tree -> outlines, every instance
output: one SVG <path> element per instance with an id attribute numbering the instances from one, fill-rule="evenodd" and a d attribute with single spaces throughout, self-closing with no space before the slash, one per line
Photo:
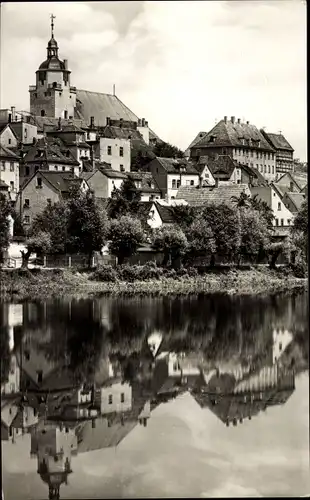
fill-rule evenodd
<path id="1" fill-rule="evenodd" d="M 154 154 L 158 157 L 169 158 L 182 158 L 184 157 L 184 153 L 178 148 L 174 146 L 169 143 L 163 141 L 156 143 L 156 144 L 153 149 Z"/>
<path id="2" fill-rule="evenodd" d="M 139 143 L 139 148 L 133 147 L 131 149 L 131 171 L 144 171 L 147 164 L 151 161 L 156 157 L 155 155 L 149 146 L 142 147 Z"/>
<path id="3" fill-rule="evenodd" d="M 27 239 L 25 243 L 27 250 L 21 250 L 22 260 L 22 268 L 28 268 L 29 260 L 32 253 L 43 254 L 48 253 L 51 248 L 51 241 L 50 234 L 42 231 L 37 234 L 34 234 Z"/>
<path id="4" fill-rule="evenodd" d="M 300 252 L 303 259 L 308 263 L 308 206 L 307 200 L 303 202 L 300 210 L 295 218 L 294 223 L 291 229 L 291 234 L 294 245 L 296 249 Z"/>
<path id="5" fill-rule="evenodd" d="M 205 219 L 213 233 L 215 238 L 216 254 L 225 256 L 226 258 L 234 260 L 239 252 L 241 238 L 240 225 L 238 222 L 238 210 L 222 203 L 218 205 L 212 204 L 205 207 L 202 213 L 202 217 Z M 214 264 L 214 257 L 211 262 Z"/>
<path id="6" fill-rule="evenodd" d="M 197 256 L 205 256 L 209 254 L 214 254 L 216 250 L 216 244 L 214 235 L 212 229 L 211 229 L 207 220 L 201 216 L 192 222 L 185 232 L 188 241 L 188 245 L 187 254 L 189 259 L 193 258 Z"/>
<path id="7" fill-rule="evenodd" d="M 144 241 L 144 234 L 142 226 L 138 219 L 124 215 L 116 219 L 112 220 L 108 236 L 109 242 L 109 248 L 112 254 L 118 258 L 118 263 L 122 264 L 125 258 L 135 254 L 139 245 Z"/>
<path id="8" fill-rule="evenodd" d="M 247 257 L 258 260 L 258 256 L 262 254 L 268 247 L 270 242 L 270 232 L 267 227 L 266 222 L 261 213 L 250 208 L 239 208 L 239 221 L 241 229 L 241 237 L 239 253 L 240 258 L 243 257 Z"/>
<path id="9" fill-rule="evenodd" d="M 139 203 L 141 200 L 141 193 L 136 187 L 135 182 L 130 178 L 126 178 L 119 189 L 115 188 L 112 194 L 112 201 L 113 199 L 112 207 L 110 211 L 110 217 L 113 218 L 128 214 L 136 215 L 138 211 L 139 207 Z"/>
<path id="10" fill-rule="evenodd" d="M 34 233 L 45 232 L 50 234 L 51 242 L 51 247 L 54 253 L 64 253 L 66 249 L 68 234 L 67 235 L 68 215 L 68 208 L 66 203 L 62 201 L 56 203 L 47 205 L 43 212 L 37 215 L 33 223 L 33 229 Z"/>
<path id="11" fill-rule="evenodd" d="M 170 226 L 168 227 L 162 227 L 156 230 L 155 230 L 153 238 L 153 245 L 155 249 L 164 253 L 163 265 L 167 265 L 170 257 L 172 265 L 174 268 L 177 263 L 186 252 L 188 244 L 187 239 L 183 231 L 179 227 L 175 226 Z"/>
<path id="12" fill-rule="evenodd" d="M 231 200 L 237 208 L 252 208 L 260 213 L 264 218 L 269 228 L 273 227 L 274 214 L 272 210 L 266 202 L 258 198 L 257 194 L 253 197 L 242 192 L 239 197 L 233 196 L 232 195 Z"/>
<path id="13" fill-rule="evenodd" d="M 195 219 L 197 215 L 197 210 L 193 207 L 189 205 L 177 205 L 173 207 L 172 207 L 174 218 L 175 219 L 177 224 L 184 230 L 185 230 L 192 224 Z"/>
<path id="14" fill-rule="evenodd" d="M 273 242 L 270 243 L 268 248 L 269 260 L 269 265 L 271 269 L 275 269 L 277 260 L 280 256 L 280 255 L 284 255 L 288 260 L 292 249 L 292 247 L 290 238 L 285 238 L 285 241 Z"/>
<path id="15" fill-rule="evenodd" d="M 75 192 L 68 200 L 67 205 L 68 209 L 67 236 L 68 234 L 66 249 L 71 253 L 84 253 L 88 255 L 89 259 L 89 266 L 91 263 L 91 258 L 94 251 L 100 251 L 105 243 L 109 225 L 105 211 L 99 205 L 92 192 L 87 191 L 87 193 Z"/>
<path id="16" fill-rule="evenodd" d="M 9 201 L 6 196 L 0 193 L 0 263 L 4 262 L 3 261 L 3 252 L 7 249 L 9 245 L 10 235 L 10 222 L 9 217 L 12 213 L 11 205 Z"/>

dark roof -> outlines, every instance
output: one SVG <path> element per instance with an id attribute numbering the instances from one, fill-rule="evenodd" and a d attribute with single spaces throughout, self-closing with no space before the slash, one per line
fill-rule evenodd
<path id="1" fill-rule="evenodd" d="M 231 146 L 244 147 L 248 148 L 252 146 L 248 144 L 242 145 L 242 139 L 253 141 L 252 147 L 258 148 L 263 150 L 272 151 L 274 150 L 257 127 L 251 124 L 234 122 L 221 120 L 217 123 L 213 129 L 209 132 L 198 142 L 192 148 L 201 148 Z M 210 142 L 213 135 L 214 141 Z M 260 145 L 258 147 L 258 141 L 260 141 Z"/>
<path id="2" fill-rule="evenodd" d="M 107 177 L 111 178 L 115 178 L 126 179 L 127 177 L 126 173 L 124 173 L 114 170 L 107 168 L 100 168 L 99 170 Z"/>
<path id="3" fill-rule="evenodd" d="M 250 196 L 251 194 L 248 185 L 244 184 L 232 184 L 230 185 L 220 185 L 217 187 L 201 187 L 181 186 L 178 190 L 176 198 L 179 199 L 184 199 L 189 205 L 194 206 L 199 206 L 213 203 L 215 204 L 219 204 L 223 203 L 228 205 L 232 203 L 231 197 L 235 197 L 239 198 L 242 192 L 243 192 Z"/>
<path id="4" fill-rule="evenodd" d="M 0 145 L 0 157 L 4 158 L 8 158 L 12 160 L 19 160 L 19 158 L 16 154 L 6 147 L 2 145 Z"/>
<path id="5" fill-rule="evenodd" d="M 100 135 L 103 137 L 109 138 L 113 138 L 128 139 L 128 138 L 135 139 L 140 141 L 144 139 L 138 130 L 132 128 L 107 125 L 104 128 L 100 129 Z"/>
<path id="6" fill-rule="evenodd" d="M 149 172 L 131 172 L 127 174 L 129 178 L 133 180 L 134 181 L 141 181 L 141 188 L 137 188 L 138 191 L 151 193 L 155 192 L 160 194 L 160 190 L 153 177 L 151 173 Z"/>
<path id="7" fill-rule="evenodd" d="M 39 131 L 43 131 L 43 128 L 46 132 L 51 131 L 55 131 L 56 128 L 57 130 L 59 119 L 57 118 L 44 116 L 44 117 L 32 115 L 26 115 L 26 119 L 29 120 L 29 123 L 36 125 Z M 88 123 L 81 119 L 61 119 L 61 125 L 62 129 L 67 125 L 74 125 L 78 127 L 78 128 L 82 127 L 86 129 L 88 128 Z"/>
<path id="8" fill-rule="evenodd" d="M 0 189 L 3 189 L 8 190 L 9 186 L 1 179 L 0 180 Z"/>
<path id="9" fill-rule="evenodd" d="M 38 140 L 33 146 L 26 154 L 23 160 L 26 163 L 37 163 L 41 164 L 44 162 L 62 163 L 71 165 L 72 166 L 78 166 L 79 164 L 74 158 L 71 153 L 62 141 L 58 138 L 51 137 L 45 138 L 45 137 Z"/>
<path id="10" fill-rule="evenodd" d="M 16 130 L 13 129 L 18 128 L 14 126 L 17 125 L 19 125 L 18 129 L 19 127 L 20 129 L 20 123 L 22 122 L 11 122 L 7 123 L 4 123 L 0 124 L 0 133 L 7 127 L 9 127 L 11 130 L 16 139 L 19 140 L 21 139 L 21 134 L 18 134 Z"/>
<path id="11" fill-rule="evenodd" d="M 264 186 L 268 185 L 268 182 L 259 171 L 259 170 L 255 168 L 248 165 L 240 164 L 238 164 L 238 168 L 242 169 L 257 180 L 257 184 L 260 185 Z"/>
<path id="12" fill-rule="evenodd" d="M 174 214 L 174 211 L 172 207 L 162 205 L 159 203 L 155 202 L 155 205 L 158 212 L 163 223 L 171 223 L 171 224 L 176 222 Z"/>
<path id="13" fill-rule="evenodd" d="M 301 208 L 302 205 L 306 198 L 304 193 L 298 193 L 290 192 L 286 192 L 285 196 L 283 198 L 283 203 L 286 204 L 285 202 L 287 198 L 289 199 L 296 209 L 295 212 L 298 212 Z"/>
<path id="14" fill-rule="evenodd" d="M 219 177 L 223 180 L 229 180 L 234 170 L 239 164 L 230 157 L 231 156 L 225 155 L 220 155 L 216 158 L 209 157 L 207 163 L 208 168 L 214 177 Z"/>
<path id="15" fill-rule="evenodd" d="M 83 179 L 76 177 L 73 173 L 67 172 L 49 171 L 43 170 L 39 170 L 33 174 L 22 186 L 22 190 L 28 185 L 35 176 L 39 175 L 42 177 L 51 185 L 58 191 L 62 193 L 67 193 L 69 190 L 69 186 L 71 182 L 82 182 Z"/>
<path id="16" fill-rule="evenodd" d="M 262 133 L 274 149 L 279 150 L 284 150 L 293 152 L 294 150 L 283 135 L 281 134 L 268 133 L 263 130 L 261 130 Z"/>
<path id="17" fill-rule="evenodd" d="M 83 165 L 83 172 L 85 173 L 89 173 L 93 171 L 93 166 L 91 161 L 89 160 L 84 160 L 82 161 Z"/>
<path id="18" fill-rule="evenodd" d="M 186 153 L 197 143 L 206 135 L 207 135 L 207 132 L 206 132 L 200 131 L 195 138 L 190 144 L 186 150 Z"/>
<path id="19" fill-rule="evenodd" d="M 155 161 L 157 160 L 165 170 L 167 173 L 174 174 L 179 174 L 180 172 L 180 167 L 183 166 L 185 167 L 185 173 L 188 174 L 198 175 L 198 173 L 196 169 L 193 165 L 193 164 L 183 159 L 166 158 L 156 157 Z"/>
<path id="20" fill-rule="evenodd" d="M 105 127 L 107 122 L 107 117 L 117 120 L 122 119 L 128 121 L 138 122 L 138 116 L 133 113 L 117 96 L 109 94 L 94 92 L 78 89 L 77 90 L 77 100 L 76 117 L 82 119 L 88 123 L 90 123 L 90 118 L 94 117 L 95 126 Z M 150 130 L 150 139 L 158 138 L 154 132 Z"/>

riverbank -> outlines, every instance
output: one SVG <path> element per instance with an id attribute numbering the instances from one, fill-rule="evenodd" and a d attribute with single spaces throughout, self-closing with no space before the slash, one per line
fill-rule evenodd
<path id="1" fill-rule="evenodd" d="M 193 277 L 166 278 L 129 282 L 124 281 L 108 282 L 92 281 L 92 273 L 60 269 L 35 269 L 24 272 L 20 270 L 2 270 L 0 276 L 0 300 L 11 301 L 36 300 L 68 296 L 90 296 L 108 294 L 116 296 L 149 295 L 155 295 L 159 296 L 222 293 L 232 295 L 252 295 L 302 292 L 308 290 L 308 279 L 297 278 L 282 270 L 271 270 L 267 268 L 254 268 L 246 270 L 234 269 L 222 271 L 211 272 Z"/>

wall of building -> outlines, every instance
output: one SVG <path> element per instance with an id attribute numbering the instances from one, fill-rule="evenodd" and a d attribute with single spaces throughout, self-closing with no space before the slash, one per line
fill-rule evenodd
<path id="1" fill-rule="evenodd" d="M 103 162 L 110 163 L 113 170 L 129 172 L 130 171 L 131 153 L 130 139 L 108 138 L 100 137 L 100 161 Z M 123 156 L 120 156 L 120 150 L 121 146 L 123 149 Z M 108 147 L 111 147 L 111 155 L 108 154 Z"/>
<path id="2" fill-rule="evenodd" d="M 60 118 L 65 118 L 65 111 L 67 111 L 67 118 L 74 117 L 74 109 L 76 106 L 76 92 L 70 92 L 70 88 L 68 84 L 66 87 L 63 83 L 61 92 L 55 90 L 55 117 L 57 118 L 62 117 Z"/>
<path id="3" fill-rule="evenodd" d="M 12 355 L 11 357 L 10 366 L 10 370 L 8 376 L 8 380 L 5 384 L 1 384 L 1 393 L 4 394 L 10 394 L 14 393 L 19 392 L 20 384 L 20 371 L 19 367 L 17 363 L 16 355 Z"/>
<path id="4" fill-rule="evenodd" d="M 147 223 L 152 229 L 156 229 L 162 226 L 162 220 L 156 207 L 154 203 L 151 208 L 148 216 Z"/>
<path id="5" fill-rule="evenodd" d="M 148 126 L 137 126 L 137 130 L 139 131 L 143 138 L 146 144 L 149 145 L 150 140 L 149 139 L 149 130 Z"/>
<path id="6" fill-rule="evenodd" d="M 9 187 L 9 192 L 12 200 L 15 201 L 19 190 L 19 161 L 13 161 L 4 159 L 0 159 L 0 180 L 4 181 Z"/>
<path id="7" fill-rule="evenodd" d="M 167 194 L 169 198 L 175 198 L 179 189 L 178 182 L 180 182 L 180 186 L 198 186 L 199 184 L 199 175 L 191 174 L 168 174 L 167 177 Z M 178 186 L 178 187 L 173 188 L 175 187 L 172 186 Z"/>
<path id="8" fill-rule="evenodd" d="M 52 204 L 58 202 L 60 198 L 59 193 L 54 190 L 45 180 L 45 179 L 38 174 L 30 180 L 30 181 L 19 194 L 17 202 L 17 210 L 19 210 L 21 216 L 24 224 L 26 228 L 31 224 L 35 216 L 40 213 L 44 210 L 47 204 L 47 200 L 50 199 Z M 37 187 L 37 179 L 39 176 L 42 180 L 42 187 Z M 29 199 L 29 208 L 25 207 L 25 199 Z M 25 219 L 28 215 L 30 218 L 29 222 L 26 222 Z"/>
<path id="9" fill-rule="evenodd" d="M 269 153 L 256 149 L 237 148 L 233 148 L 233 159 L 241 163 L 257 169 L 264 177 L 267 181 L 272 181 L 276 179 L 276 158 L 275 153 L 271 152 Z"/>
<path id="10" fill-rule="evenodd" d="M 40 86 L 38 87 L 32 86 L 30 92 L 30 113 L 41 117 L 41 111 L 44 110 L 45 116 L 50 117 L 55 117 L 55 93 L 47 90 L 46 86 Z M 44 95 L 48 92 L 52 95 Z"/>
<path id="11" fill-rule="evenodd" d="M 5 147 L 9 148 L 13 148 L 17 147 L 18 143 L 18 142 L 13 132 L 9 126 L 8 126 L 1 132 L 0 139 L 0 144 Z"/>
<path id="12" fill-rule="evenodd" d="M 121 382 L 112 384 L 110 387 L 104 387 L 100 389 L 101 395 L 101 414 L 107 414 L 116 412 L 120 412 L 129 411 L 132 406 L 132 390 L 131 386 L 127 383 L 119 383 Z M 123 395 L 124 400 L 122 403 L 122 396 Z"/>
<path id="13" fill-rule="evenodd" d="M 271 189 L 271 207 L 273 211 L 275 218 L 274 225 L 277 226 L 284 226 L 291 225 L 293 224 L 294 216 L 286 207 L 279 196 L 275 191 L 274 189 Z"/>

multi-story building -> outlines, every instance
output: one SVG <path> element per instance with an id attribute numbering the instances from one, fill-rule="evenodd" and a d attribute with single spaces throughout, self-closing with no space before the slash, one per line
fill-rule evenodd
<path id="1" fill-rule="evenodd" d="M 294 165 L 293 160 L 293 156 L 294 150 L 283 135 L 281 133 L 277 134 L 273 133 L 267 133 L 262 128 L 261 132 L 262 134 L 271 146 L 276 152 L 276 180 L 284 174 L 289 172 L 293 172 L 293 167 Z"/>
<path id="2" fill-rule="evenodd" d="M 194 166 L 191 163 L 184 159 L 162 158 L 157 157 L 148 164 L 146 168 L 151 172 L 154 179 L 161 192 L 162 198 L 175 199 L 180 186 L 198 186 L 200 181 L 200 177 L 198 172 Z"/>
<path id="3" fill-rule="evenodd" d="M 8 148 L 1 145 L 0 148 L 0 180 L 8 186 L 8 190 L 9 196 L 12 201 L 15 201 L 19 190 L 19 170 L 20 160 L 18 156 L 12 151 Z"/>
<path id="4" fill-rule="evenodd" d="M 291 226 L 293 223 L 294 215 L 287 207 L 283 202 L 280 194 L 277 190 L 275 186 L 271 185 L 266 186 L 251 186 L 250 189 L 252 196 L 257 195 L 258 199 L 266 202 L 268 206 L 272 209 L 274 215 L 274 219 L 273 224 L 275 227 L 280 226 Z"/>
<path id="5" fill-rule="evenodd" d="M 190 148 L 190 158 L 196 161 L 202 156 L 208 156 L 216 154 L 228 155 L 241 164 L 255 168 L 270 182 L 276 179 L 276 151 L 270 144 L 258 128 L 248 122 L 244 123 L 232 116 L 229 121 L 225 115 L 223 120 L 219 121 L 211 131 L 206 134 Z"/>

